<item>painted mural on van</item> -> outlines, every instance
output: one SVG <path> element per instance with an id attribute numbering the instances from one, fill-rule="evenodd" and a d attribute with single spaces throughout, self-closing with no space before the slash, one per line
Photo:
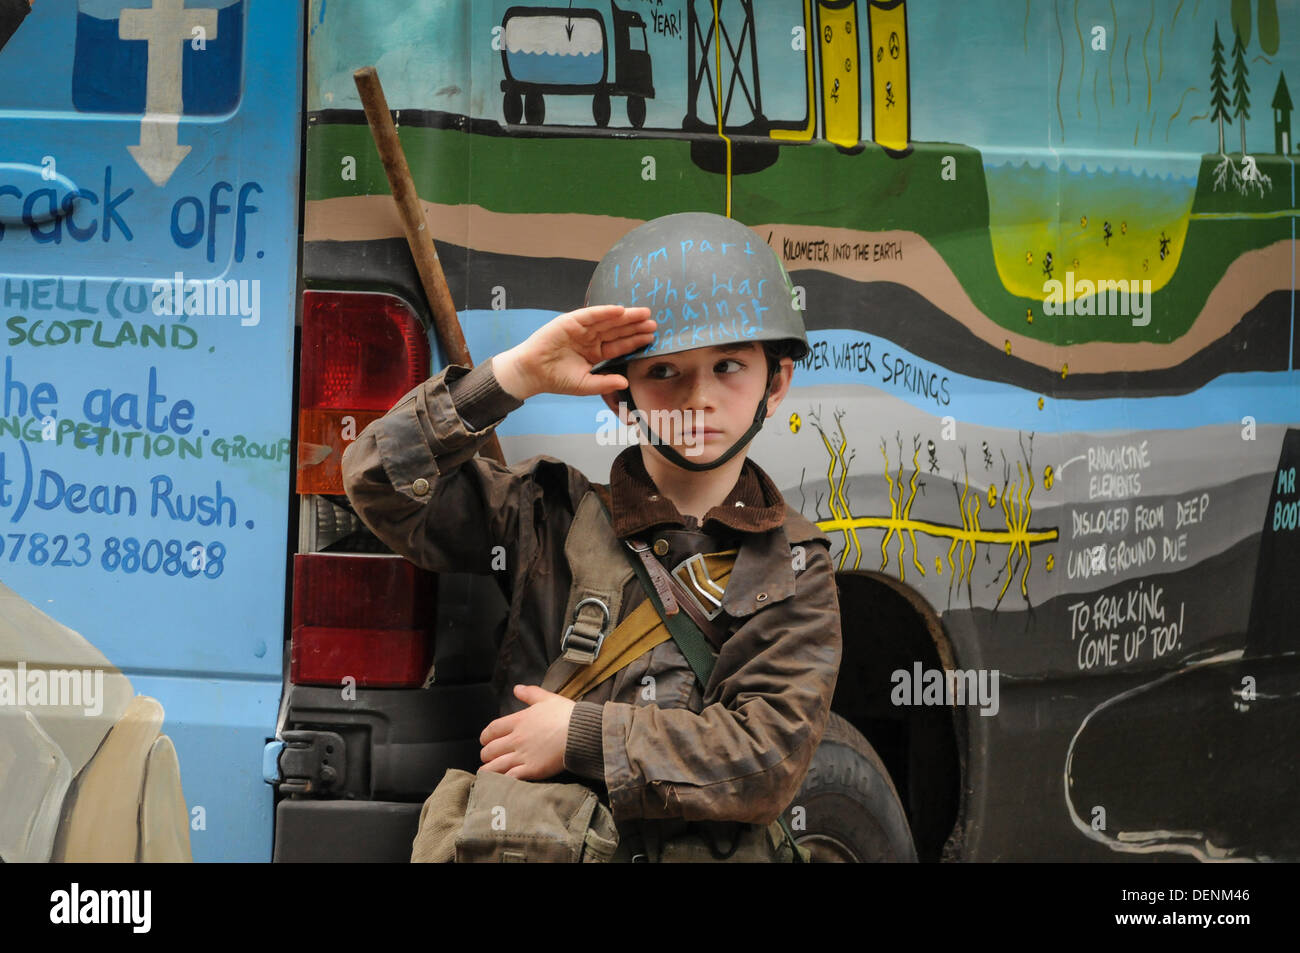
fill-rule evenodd
<path id="1" fill-rule="evenodd" d="M 305 257 L 320 264 L 398 246 L 401 230 L 352 85 L 351 69 L 373 62 L 380 72 L 476 360 L 512 345 L 557 313 L 579 306 L 596 260 L 635 224 L 672 211 L 709 210 L 737 217 L 769 240 L 796 282 L 813 352 L 797 366 L 787 416 L 764 427 L 752 451 L 792 504 L 831 535 L 840 572 L 887 577 L 917 596 L 941 622 L 944 659 L 1002 673 L 1003 717 L 967 719 L 968 740 L 994 770 L 1031 772 L 1042 827 L 1031 847 L 1019 816 L 988 796 L 969 799 L 966 856 L 1033 856 L 1035 851 L 1184 854 L 1202 859 L 1300 857 L 1300 833 L 1262 838 L 1242 802 L 1269 813 L 1300 793 L 1298 772 L 1266 753 L 1298 740 L 1297 597 L 1285 578 L 1296 570 L 1300 399 L 1295 332 L 1296 154 L 1288 81 L 1300 76 L 1300 10 L 1290 3 L 1175 0 L 1144 5 L 1042 0 L 942 4 L 903 0 L 807 0 L 445 4 L 375 29 L 352 7 L 312 0 Z M 544 394 L 510 415 L 498 431 L 511 462 L 547 452 L 602 480 L 615 453 L 596 438 L 599 402 Z M 1032 686 L 1067 681 L 1047 720 L 1033 713 Z M 1147 784 L 1131 785 L 1132 764 L 1147 765 Z"/>

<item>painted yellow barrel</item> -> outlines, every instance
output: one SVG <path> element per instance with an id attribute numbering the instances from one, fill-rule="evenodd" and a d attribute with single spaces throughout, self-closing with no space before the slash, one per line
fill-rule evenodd
<path id="1" fill-rule="evenodd" d="M 910 136 L 909 72 L 905 0 L 869 0 L 870 58 L 872 77 L 872 139 L 887 150 L 901 153 L 908 149 Z"/>
<path id="2" fill-rule="evenodd" d="M 858 146 L 861 136 L 861 118 L 859 36 L 856 0 L 818 0 L 818 24 L 821 67 L 821 93 L 824 136 L 826 140 L 846 148 Z"/>

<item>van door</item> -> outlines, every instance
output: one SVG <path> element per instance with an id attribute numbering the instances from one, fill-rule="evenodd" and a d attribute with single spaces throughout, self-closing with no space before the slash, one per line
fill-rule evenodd
<path id="1" fill-rule="evenodd" d="M 0 371 L 0 694 L 12 690 L 0 713 L 0 757 L 23 782 L 0 786 L 0 848 L 2 860 L 270 860 L 273 792 L 263 781 L 262 752 L 275 727 L 282 680 L 289 502 L 303 13 L 297 4 L 251 4 L 245 0 L 79 0 L 37 4 L 1 25 L 0 106 L 0 286 L 4 343 Z"/>

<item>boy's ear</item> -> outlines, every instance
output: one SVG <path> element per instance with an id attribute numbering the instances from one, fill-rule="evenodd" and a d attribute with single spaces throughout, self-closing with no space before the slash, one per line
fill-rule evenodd
<path id="1" fill-rule="evenodd" d="M 617 391 L 600 395 L 607 407 L 617 416 L 621 423 L 627 424 L 629 422 L 625 415 L 620 411 L 620 407 L 626 406 L 628 392 L 625 388 L 624 390 Z"/>
<path id="2" fill-rule="evenodd" d="M 768 396 L 766 417 L 771 417 L 776 411 L 789 390 L 792 381 L 793 371 L 793 359 L 784 356 L 780 361 Z"/>

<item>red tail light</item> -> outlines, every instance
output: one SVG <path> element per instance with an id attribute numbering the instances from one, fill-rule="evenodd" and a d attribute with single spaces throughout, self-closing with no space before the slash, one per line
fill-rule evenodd
<path id="1" fill-rule="evenodd" d="M 418 687 L 423 684 L 433 660 L 432 638 L 436 605 L 436 577 L 400 557 L 311 554 L 295 555 L 291 664 L 291 680 L 296 684 L 345 686 L 344 678 L 352 676 L 357 687 Z"/>
<path id="2" fill-rule="evenodd" d="M 305 291 L 304 295 L 301 350 L 297 486 L 299 494 L 343 494 L 340 460 L 347 444 L 370 422 L 384 414 L 399 398 L 430 375 L 430 358 L 427 334 L 416 316 L 399 297 L 381 293 Z"/>

